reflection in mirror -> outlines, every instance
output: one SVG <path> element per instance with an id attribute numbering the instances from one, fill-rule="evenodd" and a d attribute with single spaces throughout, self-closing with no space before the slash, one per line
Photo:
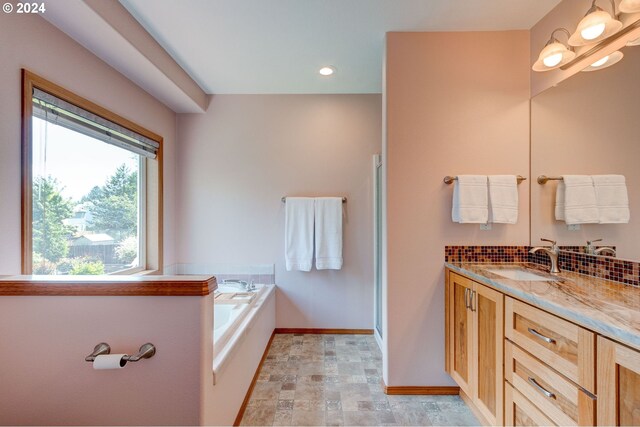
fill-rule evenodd
<path id="1" fill-rule="evenodd" d="M 596 71 L 579 73 L 535 97 L 531 101 L 531 243 L 538 242 L 541 237 L 553 239 L 564 249 L 589 253 L 626 259 L 640 260 L 640 155 L 640 47 L 630 46 L 623 49 L 624 58 L 613 66 Z M 558 221 L 555 214 L 556 196 L 559 180 L 550 180 L 545 184 L 538 184 L 535 179 L 541 175 L 556 177 L 564 175 L 603 175 L 607 174 L 624 175 L 628 191 L 630 218 L 628 224 L 582 224 L 570 227 L 563 221 Z"/>

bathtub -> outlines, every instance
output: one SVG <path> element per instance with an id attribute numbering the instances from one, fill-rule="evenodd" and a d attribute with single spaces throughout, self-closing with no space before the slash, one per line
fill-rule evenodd
<path id="1" fill-rule="evenodd" d="M 249 303 L 230 304 L 226 303 L 214 303 L 213 360 L 213 386 L 206 395 L 203 419 L 204 425 L 232 425 L 241 406 L 263 354 L 274 331 L 276 311 L 275 285 L 258 286 L 255 298 Z M 237 288 L 231 288 L 231 292 L 242 291 Z M 225 291 L 224 284 L 217 289 Z"/>

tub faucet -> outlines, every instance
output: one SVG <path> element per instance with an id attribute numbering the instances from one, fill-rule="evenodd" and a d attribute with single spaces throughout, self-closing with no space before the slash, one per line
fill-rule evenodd
<path id="1" fill-rule="evenodd" d="M 549 257 L 551 262 L 550 273 L 555 274 L 560 272 L 558 265 L 559 248 L 556 243 L 556 241 L 551 240 L 542 238 L 541 241 L 551 242 L 551 246 L 549 247 L 544 246 L 534 247 L 530 249 L 529 253 L 534 254 L 538 252 L 538 251 L 542 251 L 546 253 Z"/>

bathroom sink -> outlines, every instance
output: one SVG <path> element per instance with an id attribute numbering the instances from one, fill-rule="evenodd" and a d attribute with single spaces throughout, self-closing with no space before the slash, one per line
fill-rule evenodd
<path id="1" fill-rule="evenodd" d="M 486 270 L 492 273 L 509 279 L 523 281 L 545 281 L 556 280 L 547 276 L 540 275 L 523 269 L 513 268 L 507 269 L 488 269 Z"/>

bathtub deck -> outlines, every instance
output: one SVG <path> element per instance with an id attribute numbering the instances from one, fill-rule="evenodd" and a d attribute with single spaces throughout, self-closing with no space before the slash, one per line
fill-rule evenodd
<path id="1" fill-rule="evenodd" d="M 469 409 L 458 396 L 420 396 L 384 395 L 381 384 L 381 354 L 372 335 L 334 335 L 278 334 L 274 339 L 243 417 L 242 425 L 479 425 Z"/>

